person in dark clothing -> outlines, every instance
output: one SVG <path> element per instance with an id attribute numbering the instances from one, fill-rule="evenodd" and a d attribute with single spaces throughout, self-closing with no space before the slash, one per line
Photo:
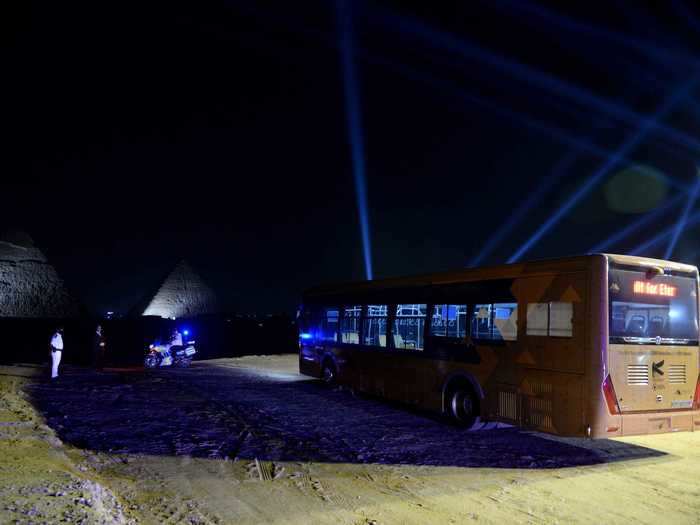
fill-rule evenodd
<path id="1" fill-rule="evenodd" d="M 93 350 L 93 365 L 94 369 L 98 371 L 102 371 L 104 364 L 104 359 L 106 347 L 105 339 L 101 325 L 97 325 L 96 330 L 94 335 Z"/>

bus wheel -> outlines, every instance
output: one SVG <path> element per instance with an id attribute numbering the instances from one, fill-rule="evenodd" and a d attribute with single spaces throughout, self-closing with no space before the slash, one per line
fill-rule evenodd
<path id="1" fill-rule="evenodd" d="M 336 380 L 336 372 L 334 366 L 328 362 L 323 363 L 321 378 L 324 383 L 325 384 L 330 386 L 334 384 Z"/>
<path id="2" fill-rule="evenodd" d="M 450 410 L 453 420 L 459 425 L 463 427 L 470 428 L 475 424 L 478 414 L 478 404 L 472 392 L 460 386 L 453 390 L 450 400 Z"/>

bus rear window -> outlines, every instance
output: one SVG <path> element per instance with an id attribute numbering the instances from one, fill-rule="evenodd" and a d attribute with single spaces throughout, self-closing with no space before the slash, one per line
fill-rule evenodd
<path id="1" fill-rule="evenodd" d="M 615 343 L 644 344 L 654 343 L 667 344 L 698 344 L 698 305 L 696 277 L 690 274 L 662 274 L 644 269 L 611 268 L 609 272 L 609 328 L 610 340 Z"/>

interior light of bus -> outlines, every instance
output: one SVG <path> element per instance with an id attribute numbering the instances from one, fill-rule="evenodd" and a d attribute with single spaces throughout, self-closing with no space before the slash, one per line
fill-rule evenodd
<path id="1" fill-rule="evenodd" d="M 676 287 L 663 283 L 653 283 L 646 281 L 634 281 L 633 288 L 634 293 L 640 295 L 671 297 L 676 297 Z"/>
<path id="2" fill-rule="evenodd" d="M 693 409 L 698 410 L 700 410 L 700 377 L 699 375 L 696 385 L 693 404 Z"/>
<path id="3" fill-rule="evenodd" d="M 620 410 L 615 391 L 609 374 L 604 381 L 602 385 L 603 392 L 607 406 L 608 410 L 611 415 L 620 415 Z"/>

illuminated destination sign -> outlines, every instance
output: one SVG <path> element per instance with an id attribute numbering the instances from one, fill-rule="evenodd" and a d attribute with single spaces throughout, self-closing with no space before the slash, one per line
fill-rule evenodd
<path id="1" fill-rule="evenodd" d="M 634 281 L 633 291 L 636 294 L 654 296 L 675 297 L 677 289 L 676 287 L 662 283 L 654 283 L 643 281 Z"/>

